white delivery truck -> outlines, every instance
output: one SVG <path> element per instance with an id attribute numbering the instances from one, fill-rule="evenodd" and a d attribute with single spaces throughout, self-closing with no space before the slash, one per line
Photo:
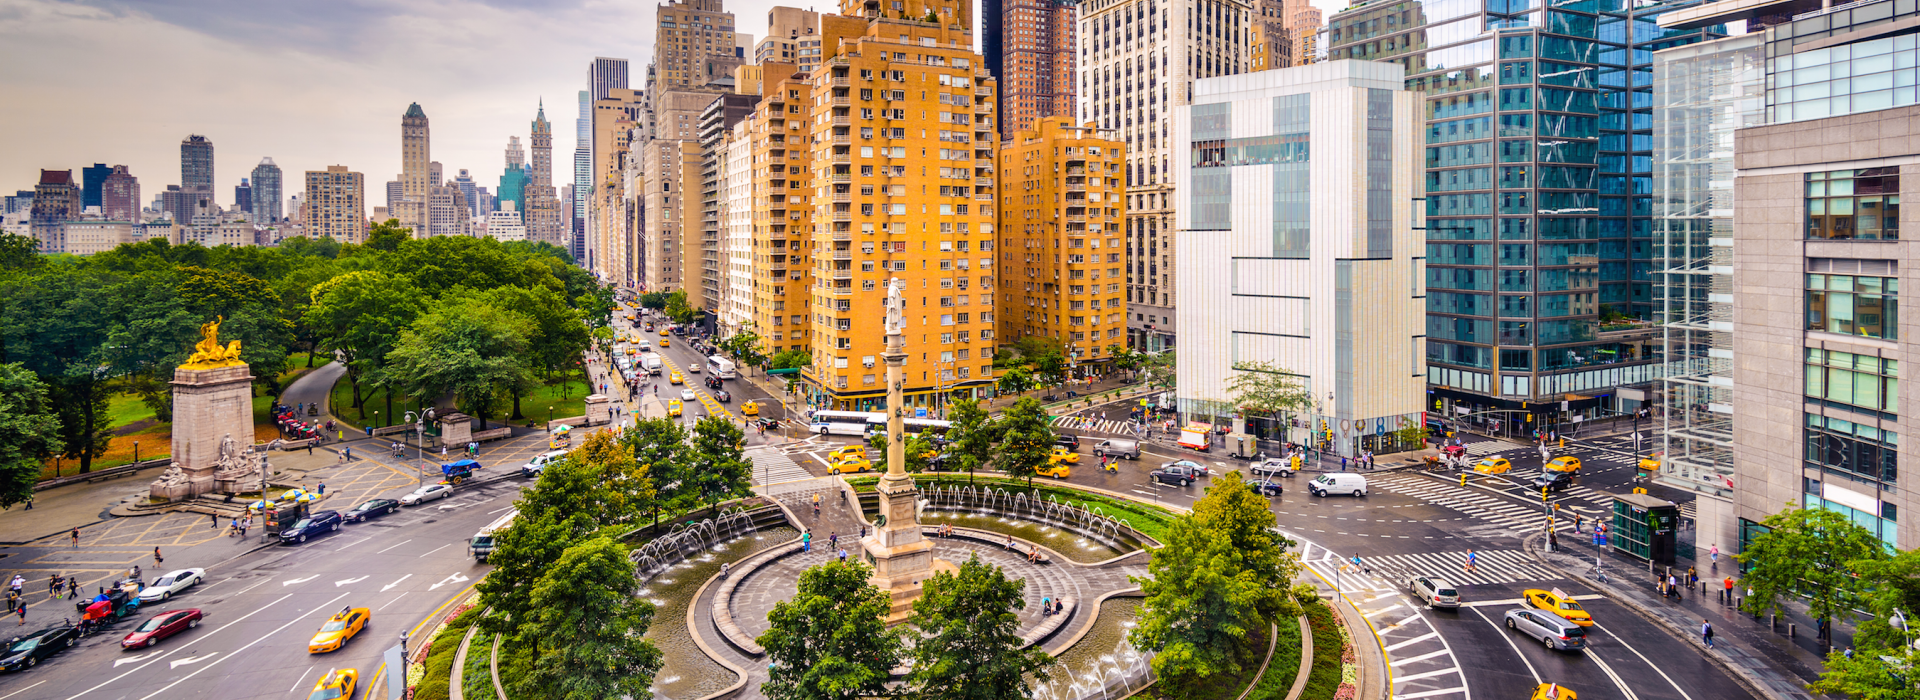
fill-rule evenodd
<path id="1" fill-rule="evenodd" d="M 642 356 L 641 361 L 641 366 L 649 376 L 658 376 L 662 374 L 663 363 L 659 355 L 654 353 L 649 353 Z"/>
<path id="2" fill-rule="evenodd" d="M 485 563 L 488 557 L 496 547 L 495 537 L 498 532 L 512 525 L 517 515 L 517 509 L 510 509 L 495 521 L 479 531 L 470 541 L 470 554 L 480 563 Z"/>

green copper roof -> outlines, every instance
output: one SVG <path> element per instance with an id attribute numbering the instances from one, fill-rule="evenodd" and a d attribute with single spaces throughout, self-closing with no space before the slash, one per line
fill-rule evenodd
<path id="1" fill-rule="evenodd" d="M 426 118 L 426 116 L 418 103 L 411 103 L 403 118 Z"/>

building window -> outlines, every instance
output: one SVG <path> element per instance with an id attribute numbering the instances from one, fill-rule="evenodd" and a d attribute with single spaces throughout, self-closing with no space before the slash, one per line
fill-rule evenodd
<path id="1" fill-rule="evenodd" d="M 1826 274 L 1807 274 L 1807 330 L 1829 332 L 1875 338 L 1898 339 L 1897 298 L 1898 278 Z"/>
<path id="2" fill-rule="evenodd" d="M 1808 239 L 1825 239 L 1898 240 L 1899 175 L 1897 167 L 1878 168 L 1811 173 L 1807 175 L 1807 203 Z"/>
<path id="3" fill-rule="evenodd" d="M 1859 354 L 1808 348 L 1805 352 L 1806 362 L 1806 395 L 1811 398 L 1875 411 L 1898 412 L 1898 361 Z"/>
<path id="4" fill-rule="evenodd" d="M 1895 433 L 1830 417 L 1806 414 L 1806 432 L 1805 459 L 1808 467 L 1822 469 L 1826 474 L 1854 479 L 1894 483 L 1897 479 L 1898 437 Z"/>

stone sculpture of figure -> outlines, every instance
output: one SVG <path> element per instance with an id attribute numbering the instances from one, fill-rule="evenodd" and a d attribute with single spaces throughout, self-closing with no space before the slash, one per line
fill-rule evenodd
<path id="1" fill-rule="evenodd" d="M 195 352 L 189 357 L 184 366 L 191 368 L 209 368 L 242 364 L 240 357 L 241 344 L 239 340 L 232 340 L 223 347 L 218 340 L 218 329 L 224 317 L 216 317 L 215 321 L 203 324 L 200 329 L 202 338 L 195 346 Z"/>
<path id="2" fill-rule="evenodd" d="M 179 462 L 174 462 L 155 483 L 156 486 L 179 486 L 187 484 L 188 480 Z"/>
<path id="3" fill-rule="evenodd" d="M 904 307 L 905 303 L 903 298 L 904 282 L 897 278 L 891 278 L 887 284 L 885 328 L 886 335 L 899 335 L 904 333 Z"/>

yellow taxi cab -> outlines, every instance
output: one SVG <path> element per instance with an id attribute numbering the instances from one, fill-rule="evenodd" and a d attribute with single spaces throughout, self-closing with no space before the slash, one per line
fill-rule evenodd
<path id="1" fill-rule="evenodd" d="M 1643 458 L 1638 461 L 1637 468 L 1642 471 L 1653 472 L 1659 471 L 1661 464 L 1660 459 L 1652 457 Z"/>
<path id="2" fill-rule="evenodd" d="M 867 456 L 867 448 L 862 445 L 845 445 L 830 452 L 827 456 L 827 461 L 831 463 L 836 462 L 846 457 L 852 456 L 856 456 L 864 458 Z"/>
<path id="3" fill-rule="evenodd" d="M 1544 467 L 1546 471 L 1569 472 L 1576 472 L 1582 467 L 1582 463 L 1580 459 L 1570 455 L 1555 458 L 1549 462 Z"/>
<path id="4" fill-rule="evenodd" d="M 848 455 L 833 462 L 829 467 L 830 473 L 852 473 L 868 471 L 874 468 L 872 464 L 865 456 Z"/>
<path id="5" fill-rule="evenodd" d="M 1531 696 L 1529 700 L 1578 700 L 1575 692 L 1556 683 L 1541 683 Z"/>
<path id="6" fill-rule="evenodd" d="M 756 416 L 760 413 L 756 402 L 747 402 L 741 406 L 741 414 L 745 416 Z"/>
<path id="7" fill-rule="evenodd" d="M 1496 457 L 1489 457 L 1481 460 L 1474 465 L 1474 471 L 1482 473 L 1493 474 L 1503 474 L 1508 472 L 1511 468 L 1511 462 L 1507 459 Z"/>
<path id="8" fill-rule="evenodd" d="M 1042 466 L 1036 469 L 1035 474 L 1037 476 L 1053 477 L 1060 479 L 1064 479 L 1069 477 L 1071 468 L 1069 464 L 1050 459 L 1048 464 Z"/>
<path id="9" fill-rule="evenodd" d="M 348 607 L 328 619 L 309 642 L 309 653 L 320 653 L 338 650 L 350 639 L 363 629 L 370 616 L 369 608 L 356 608 Z"/>
<path id="10" fill-rule="evenodd" d="M 663 332 L 661 337 L 659 341 L 659 345 L 662 349 L 670 346 L 670 338 Z"/>
<path id="11" fill-rule="evenodd" d="M 670 331 L 665 327 L 663 326 L 659 328 L 658 333 L 663 339 L 663 345 L 664 343 L 664 339 L 670 336 Z M 652 329 L 652 324 L 649 324 L 649 329 Z"/>
<path id="12" fill-rule="evenodd" d="M 1080 460 L 1080 454 L 1063 446 L 1054 446 L 1049 456 L 1049 464 L 1058 464 L 1062 463 L 1071 464 L 1077 464 Z"/>
<path id="13" fill-rule="evenodd" d="M 670 384 L 677 385 L 682 384 L 684 381 L 683 375 L 678 372 L 671 373 L 669 378 Z"/>
<path id="14" fill-rule="evenodd" d="M 683 414 L 683 405 L 680 399 L 670 399 L 667 405 L 668 417 L 681 417 Z"/>
<path id="15" fill-rule="evenodd" d="M 1527 589 L 1522 592 L 1523 600 L 1530 606 L 1556 614 L 1579 626 L 1592 626 L 1594 623 L 1589 613 L 1576 601 L 1563 597 L 1555 592 L 1538 589 Z"/>
<path id="16" fill-rule="evenodd" d="M 331 670 L 318 681 L 309 696 L 309 700 L 351 700 L 356 690 L 358 673 L 356 669 L 338 669 Z"/>

